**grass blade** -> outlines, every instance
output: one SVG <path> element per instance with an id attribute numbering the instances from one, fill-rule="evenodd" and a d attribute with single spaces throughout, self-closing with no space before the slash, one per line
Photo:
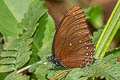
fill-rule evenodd
<path id="1" fill-rule="evenodd" d="M 109 19 L 102 33 L 98 42 L 96 46 L 95 53 L 96 51 L 95 58 L 101 57 L 99 58 L 103 58 L 105 54 L 105 53 L 110 45 L 114 37 L 120 26 L 120 13 L 119 15 L 120 9 L 120 0 L 118 0 L 118 1 Z"/>

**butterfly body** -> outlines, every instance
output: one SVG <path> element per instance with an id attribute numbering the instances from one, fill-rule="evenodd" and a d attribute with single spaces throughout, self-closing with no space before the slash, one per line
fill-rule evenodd
<path id="1" fill-rule="evenodd" d="M 67 12 L 67 13 L 61 22 L 56 31 L 53 42 L 53 55 L 49 57 L 48 56 L 48 60 L 52 62 L 57 65 L 61 65 L 65 67 L 82 67 L 87 66 L 91 64 L 92 64 L 93 60 L 94 48 L 94 43 L 93 45 L 92 41 L 90 37 L 90 34 L 85 17 L 84 13 L 83 12 L 79 7 L 76 6 L 74 7 Z"/>

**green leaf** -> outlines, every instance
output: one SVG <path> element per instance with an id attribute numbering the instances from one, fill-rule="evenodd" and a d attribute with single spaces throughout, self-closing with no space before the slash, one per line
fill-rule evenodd
<path id="1" fill-rule="evenodd" d="M 40 18 L 39 23 L 40 24 L 37 29 L 33 39 L 33 44 L 32 49 L 33 53 L 31 58 L 29 64 L 31 64 L 40 60 L 39 59 L 38 53 L 42 45 L 42 40 L 44 37 L 44 32 L 46 29 L 46 25 L 48 22 L 48 14 L 47 13 L 45 14 Z"/>
<path id="2" fill-rule="evenodd" d="M 84 10 L 86 17 L 91 24 L 92 24 L 95 29 L 99 29 L 99 28 L 103 27 L 104 23 L 103 24 L 104 20 L 103 22 L 104 18 L 103 20 L 103 15 L 102 11 L 103 13 L 102 6 L 98 5 L 95 5 L 86 9 L 84 9 Z"/>
<path id="3" fill-rule="evenodd" d="M 42 16 L 39 22 L 40 25 L 39 26 L 35 34 L 33 44 L 33 49 L 37 51 L 40 58 L 41 58 L 40 63 L 37 63 L 33 65 L 32 66 L 29 70 L 29 71 L 34 73 L 38 79 L 39 80 L 47 80 L 46 75 L 47 77 L 47 75 L 50 71 L 51 70 L 48 70 L 52 68 L 52 64 L 50 63 L 48 63 L 47 59 L 46 59 L 48 55 L 52 55 L 51 53 L 52 51 L 51 52 L 52 48 L 52 45 L 51 47 L 53 39 L 55 30 L 55 26 L 53 21 L 50 15 L 46 13 L 44 16 Z"/>
<path id="4" fill-rule="evenodd" d="M 51 71 L 49 69 L 53 66 L 46 64 L 43 65 L 40 65 L 40 66 L 36 68 L 35 72 L 34 72 L 36 76 L 38 79 L 39 80 L 49 80 L 46 78 L 47 74 Z"/>
<path id="5" fill-rule="evenodd" d="M 114 80 L 119 80 L 120 78 L 120 71 L 119 73 L 120 68 L 120 64 L 118 61 L 117 63 L 117 58 L 119 58 L 120 56 L 119 52 L 120 54 L 120 49 L 115 51 L 114 49 L 114 52 L 111 54 L 105 57 L 103 58 L 105 59 L 100 59 L 96 60 L 94 64 L 87 68 L 86 69 L 85 73 L 87 73 L 86 77 L 87 76 L 91 76 L 89 77 L 95 76 L 93 77 L 98 77 Z"/>
<path id="6" fill-rule="evenodd" d="M 34 54 L 32 54 L 32 56 L 30 60 L 29 64 L 31 64 L 38 61 L 40 57 L 41 59 L 43 56 L 46 60 L 46 55 L 47 57 L 50 53 L 51 55 L 52 50 L 51 52 L 52 48 L 52 45 L 51 47 L 52 43 L 55 30 L 55 26 L 53 21 L 49 14 L 47 13 L 44 15 L 43 15 L 39 21 L 39 25 L 40 24 L 38 27 L 34 36 L 32 50 Z M 41 55 L 42 53 L 43 55 L 44 56 Z M 46 51 L 43 51 L 44 50 Z"/>
<path id="7" fill-rule="evenodd" d="M 69 80 L 88 80 L 88 77 L 83 77 L 85 76 L 82 77 L 83 74 L 84 76 L 84 71 L 83 73 L 81 68 L 77 68 L 73 70 L 67 75 L 66 79 L 67 78 Z M 80 78 L 80 76 L 81 76 L 81 77 Z"/>
<path id="8" fill-rule="evenodd" d="M 51 49 L 52 51 L 52 43 L 54 35 L 55 30 L 55 26 L 53 21 L 50 15 L 47 14 L 45 15 L 40 19 L 39 23 L 40 25 L 36 32 L 36 35 L 35 33 L 33 44 L 35 48 L 38 52 L 39 57 L 43 59 L 43 58 L 47 59 L 45 58 L 52 53 Z"/>
<path id="9" fill-rule="evenodd" d="M 120 46 L 115 48 L 114 48 L 111 50 L 106 52 L 106 55 L 112 54 L 117 52 L 120 51 Z"/>
<path id="10" fill-rule="evenodd" d="M 18 22 L 21 22 L 22 18 L 24 18 L 24 13 L 28 13 L 27 12 L 29 8 L 29 7 L 33 1 L 34 0 L 22 0 L 18 1 L 14 0 L 4 0 L 4 3 L 6 4 L 4 4 L 7 8 L 8 6 L 9 11 L 15 18 Z"/>
<path id="11" fill-rule="evenodd" d="M 0 43 L 2 43 L 3 37 L 3 36 L 0 32 Z"/>
<path id="12" fill-rule="evenodd" d="M 3 41 L 2 43 L 3 39 L 3 36 L 0 32 L 0 54 L 2 52 L 3 48 Z"/>
<path id="13" fill-rule="evenodd" d="M 44 32 L 46 28 L 46 26 L 48 22 L 48 14 L 46 13 L 41 17 L 39 21 L 39 25 L 35 33 L 34 37 L 33 37 L 32 53 L 34 53 L 31 55 L 31 59 L 30 59 L 29 64 L 31 64 L 36 62 L 39 61 L 39 57 L 37 53 L 38 53 L 41 47 L 42 41 L 44 35 Z M 41 13 L 44 12 L 44 7 L 41 6 L 42 9 L 41 9 Z M 43 9 L 43 10 L 42 10 Z M 46 11 L 45 11 L 46 12 Z"/>
<path id="14" fill-rule="evenodd" d="M 44 1 L 43 1 L 38 2 L 38 1 L 39 0 L 35 0 L 32 4 L 33 5 L 30 5 L 35 7 L 30 7 L 28 13 L 29 14 L 25 14 L 23 19 L 22 20 L 21 24 L 22 23 L 21 25 L 20 23 L 20 28 L 26 29 L 24 30 L 30 29 L 29 27 L 35 26 L 37 21 L 41 18 L 40 17 L 44 15 L 47 11 L 46 7 L 43 5 L 45 4 Z M 38 10 L 39 7 L 40 10 Z M 36 3 L 37 1 L 38 3 Z M 36 13 L 35 14 L 35 12 L 36 12 Z M 33 29 L 31 29 L 31 30 L 32 30 Z"/>
<path id="15" fill-rule="evenodd" d="M 40 25 L 39 26 L 34 36 L 34 37 L 33 41 L 34 39 L 33 44 L 34 47 L 32 48 L 37 50 L 38 53 L 42 45 L 42 40 L 43 40 L 45 35 L 44 34 L 44 33 L 46 29 L 46 25 L 48 21 L 48 14 L 46 14 L 42 16 L 39 22 Z"/>
<path id="16" fill-rule="evenodd" d="M 47 77 L 45 77 L 49 74 L 47 73 L 50 73 L 50 69 L 52 69 L 52 65 L 45 60 L 43 62 L 43 60 L 39 62 L 38 62 L 34 64 L 33 64 L 29 70 L 29 72 L 34 73 L 32 74 L 36 74 L 35 75 L 38 80 L 47 80 Z"/>
<path id="17" fill-rule="evenodd" d="M 96 46 L 95 52 L 96 52 L 95 56 L 96 58 L 100 57 L 103 58 L 105 54 L 113 39 L 120 26 L 120 13 L 119 15 L 120 9 L 120 0 L 118 0 L 118 1 L 109 19 L 106 25 L 105 26 L 105 27 L 102 33 L 98 42 Z"/>
<path id="18" fill-rule="evenodd" d="M 18 26 L 24 29 L 25 32 L 24 33 L 22 36 L 16 38 L 10 37 L 8 39 L 5 44 L 4 49 L 4 50 L 0 55 L 2 58 L 0 60 L 0 72 L 8 72 L 13 70 L 17 70 L 17 68 L 19 68 L 26 64 L 29 60 L 30 59 L 30 55 L 32 54 L 31 48 L 31 44 L 33 40 L 31 37 L 32 37 L 36 29 L 38 23 L 37 23 L 39 19 L 47 10 L 46 8 L 42 9 L 45 11 L 41 12 L 40 10 L 44 3 L 40 1 L 34 1 L 30 7 L 28 13 L 26 13 L 23 19 L 19 25 Z"/>
<path id="19" fill-rule="evenodd" d="M 17 24 L 20 22 L 21 22 L 22 18 L 24 17 L 24 13 L 26 13 L 28 9 L 30 4 L 31 4 L 33 0 L 19 0 L 21 1 L 17 0 L 0 0 L 0 31 L 3 35 L 4 33 L 4 36 L 15 36 L 13 37 L 17 36 L 22 33 L 22 29 L 18 28 Z"/>
<path id="20" fill-rule="evenodd" d="M 4 80 L 30 80 L 30 77 L 22 74 L 18 74 L 15 72 L 13 72 L 9 74 Z"/>
<path id="21" fill-rule="evenodd" d="M 93 33 L 93 37 L 92 35 L 91 37 L 94 43 L 94 45 L 96 45 L 98 41 L 103 30 L 104 29 L 98 29 L 98 31 L 96 31 Z"/>
<path id="22" fill-rule="evenodd" d="M 4 80 L 6 76 L 6 74 L 4 73 L 0 73 L 0 80 Z"/>
<path id="23" fill-rule="evenodd" d="M 103 59 L 98 60 L 100 59 L 96 60 L 96 61 L 93 65 L 88 68 L 88 71 L 91 72 L 87 75 L 91 75 L 91 76 L 104 78 L 114 80 L 119 80 L 120 78 L 120 71 L 119 73 L 120 68 L 120 64 L 118 61 L 117 63 L 117 58 L 119 58 L 120 56 L 119 52 L 120 54 L 120 48 L 119 51 L 116 52 L 111 54 L 111 55 L 108 56 Z"/>

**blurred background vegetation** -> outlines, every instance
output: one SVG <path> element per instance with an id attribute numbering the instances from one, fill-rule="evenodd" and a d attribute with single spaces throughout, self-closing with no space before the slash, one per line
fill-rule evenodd
<path id="1" fill-rule="evenodd" d="M 72 6 L 77 5 L 78 5 L 82 8 L 86 8 L 90 7 L 94 5 L 100 5 L 103 9 L 104 19 L 104 23 L 106 23 L 115 5 L 117 1 L 118 0 L 46 0 L 46 5 L 48 9 L 49 13 L 50 13 L 54 20 L 56 25 L 58 25 L 61 20 L 68 9 L 70 9 Z"/>

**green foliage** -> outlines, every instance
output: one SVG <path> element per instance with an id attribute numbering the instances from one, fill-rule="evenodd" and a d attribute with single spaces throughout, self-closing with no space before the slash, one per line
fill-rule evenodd
<path id="1" fill-rule="evenodd" d="M 4 73 L 0 73 L 0 80 L 4 80 L 4 79 L 6 76 L 6 74 Z"/>
<path id="2" fill-rule="evenodd" d="M 103 15 L 102 11 L 103 13 L 102 6 L 98 5 L 96 5 L 89 8 L 85 9 L 84 10 L 86 17 L 91 24 L 92 24 L 95 29 L 99 29 L 99 28 L 103 27 L 104 23 L 103 24 L 103 20 L 104 22 Z"/>
<path id="3" fill-rule="evenodd" d="M 52 49 L 51 50 L 53 38 L 55 30 L 55 26 L 53 21 L 51 17 L 49 17 L 51 16 L 46 13 L 40 20 L 39 23 L 40 24 L 34 36 L 33 47 L 34 50 L 35 48 L 38 52 L 39 57 L 41 58 L 42 56 L 42 58 L 47 56 L 48 55 L 45 56 L 45 54 L 50 54 Z"/>
<path id="4" fill-rule="evenodd" d="M 35 74 L 36 78 L 40 79 L 41 80 L 45 79 L 45 77 L 48 72 L 48 68 L 47 68 L 43 69 L 43 66 L 44 68 L 47 64 L 48 67 L 52 67 L 50 66 L 52 65 L 48 66 L 48 62 L 46 60 L 46 56 L 47 56 L 52 53 L 51 52 L 52 42 L 55 30 L 55 26 L 53 21 L 49 14 L 45 12 L 48 10 L 44 7 L 44 2 L 37 2 L 35 1 L 31 6 L 27 14 L 25 14 L 24 19 L 23 17 L 21 24 L 20 22 L 19 27 L 23 29 L 24 30 L 24 34 L 21 36 L 17 38 L 10 37 L 6 42 L 4 48 L 4 52 L 1 53 L 1 58 L 2 56 L 1 62 L 2 63 L 0 70 L 2 72 L 8 72 L 16 69 L 21 67 L 26 63 L 29 61 L 29 64 L 33 63 L 35 59 L 35 57 L 39 55 L 39 58 L 42 58 L 41 62 L 41 66 L 39 63 L 34 64 L 30 69 L 29 71 Z M 19 80 L 23 79 L 27 80 L 29 78 L 25 79 L 24 77 L 20 76 L 14 72 L 15 74 L 12 73 L 7 76 L 6 79 L 7 80 L 9 80 L 10 76 L 12 77 L 12 76 L 14 77 L 10 79 L 12 80 L 13 78 L 17 80 L 18 78 Z M 30 51 L 31 47 L 31 44 L 33 40 L 32 52 Z M 31 53 L 35 54 L 33 55 L 32 56 L 30 60 L 30 57 Z M 33 39 L 30 37 L 34 36 Z M 44 70 L 40 72 L 39 70 L 43 70 Z M 16 77 L 21 77 L 21 79 L 19 78 Z M 38 21 L 39 25 L 37 23 Z M 39 26 L 38 27 L 38 28 L 35 27 Z M 44 50 L 44 54 L 43 52 Z M 43 58 L 44 56 L 44 60 Z M 45 63 L 44 61 L 45 59 Z M 42 72 L 42 76 L 41 74 Z"/>
<path id="5" fill-rule="evenodd" d="M 26 13 L 30 5 L 33 0 L 0 0 L 0 32 L 5 36 L 15 36 L 13 37 L 17 36 L 22 33 L 22 29 L 20 29 L 17 25 L 20 21 L 21 23 L 21 19 L 24 17 L 24 13 Z"/>
<path id="6" fill-rule="evenodd" d="M 55 30 L 55 26 L 53 21 L 51 17 L 50 16 L 49 14 L 47 20 L 48 18 L 48 21 L 46 25 L 46 29 L 44 31 L 44 37 L 40 39 L 42 40 L 40 40 L 42 43 L 40 48 L 39 46 L 39 49 L 38 56 L 43 59 L 47 59 L 45 58 L 49 55 L 51 55 L 52 51 L 52 44 Z M 42 24 L 42 21 L 41 22 Z M 39 33 L 39 35 L 40 35 L 40 34 Z M 38 45 L 39 45 L 39 44 L 38 43 Z"/>
<path id="7" fill-rule="evenodd" d="M 118 48 L 113 48 L 113 49 L 105 53 L 108 55 L 116 52 L 120 50 L 120 47 L 116 47 Z"/>
<path id="8" fill-rule="evenodd" d="M 37 50 L 39 58 L 41 59 L 40 62 L 41 63 L 37 63 L 33 65 L 32 66 L 29 70 L 31 72 L 35 74 L 38 80 L 47 80 L 46 77 L 46 76 L 50 71 L 49 69 L 53 68 L 51 67 L 53 66 L 49 63 L 48 62 L 46 58 L 47 58 L 47 56 L 51 55 L 52 52 L 51 51 L 53 38 L 55 30 L 55 26 L 53 21 L 51 17 L 49 16 L 51 15 L 46 14 L 42 17 L 41 18 L 39 22 L 41 24 L 38 28 L 34 37 L 33 45 L 33 49 Z M 38 37 L 39 36 L 41 37 Z"/>
<path id="9" fill-rule="evenodd" d="M 2 40 L 3 42 L 3 36 L 0 32 L 0 54 L 2 51 L 3 47 L 2 44 L 3 46 Z"/>
<path id="10" fill-rule="evenodd" d="M 24 33 L 22 36 L 15 38 L 11 37 L 10 36 L 7 40 L 4 46 L 4 50 L 0 55 L 1 56 L 0 63 L 0 72 L 6 72 L 14 70 L 18 70 L 16 69 L 19 68 L 26 64 L 29 61 L 30 57 L 31 53 L 32 55 L 32 51 L 30 51 L 31 47 L 31 42 L 32 44 L 33 39 L 31 38 L 35 31 L 37 26 L 38 26 L 37 23 L 37 22 L 42 15 L 47 11 L 45 10 L 47 9 L 43 8 L 43 4 L 45 3 L 42 2 L 34 1 L 31 6 L 27 14 L 25 14 L 24 19 L 22 21 L 18 26 L 24 29 L 25 32 Z M 42 9 L 42 13 L 41 11 L 40 8 L 41 10 L 41 6 L 43 10 Z"/>
<path id="11" fill-rule="evenodd" d="M 13 72 L 9 74 L 4 80 L 30 80 L 30 77 L 22 74 L 16 74 L 16 72 Z"/>
<path id="12" fill-rule="evenodd" d="M 98 41 L 103 30 L 104 29 L 100 29 L 92 34 L 94 35 L 92 36 L 91 37 L 94 43 L 94 45 L 96 45 Z"/>
<path id="13" fill-rule="evenodd" d="M 51 17 L 48 13 L 46 8 L 44 6 L 44 2 L 42 1 L 36 0 L 29 2 L 26 6 L 26 8 L 20 13 L 19 11 L 20 8 L 18 3 L 14 2 L 13 0 L 11 1 L 6 0 L 6 1 L 10 7 L 9 9 L 13 12 L 14 16 L 16 14 L 16 21 L 15 23 L 11 21 L 9 22 L 16 25 L 20 20 L 20 22 L 17 26 L 18 29 L 23 31 L 23 35 L 22 32 L 18 37 L 19 32 L 14 35 L 11 33 L 9 35 L 3 31 L 1 31 L 4 35 L 0 37 L 0 42 L 2 42 L 4 36 L 4 45 L 5 46 L 0 45 L 3 47 L 3 52 L 1 48 L 2 53 L 0 53 L 0 72 L 3 72 L 0 74 L 0 78 L 6 78 L 3 80 L 47 80 L 51 78 L 55 75 L 67 69 L 63 67 L 59 66 L 57 67 L 52 65 L 52 63 L 49 63 L 46 58 L 50 55 L 52 54 L 52 43 L 54 35 L 55 29 L 54 21 L 53 21 Z M 116 48 L 113 49 L 113 50 L 106 52 L 106 57 L 102 58 L 98 58 L 94 61 L 92 65 L 87 67 L 81 68 L 76 68 L 62 76 L 57 80 L 87 80 L 91 78 L 92 77 L 97 77 L 104 78 L 112 80 L 119 80 L 120 78 L 120 71 L 119 73 L 120 68 L 120 64 L 118 61 L 117 63 L 117 58 L 120 58 L 120 47 Z M 96 28 L 100 28 L 101 26 L 100 24 L 96 23 L 96 21 L 101 23 L 103 27 L 102 19 L 101 8 L 102 7 L 97 6 L 89 8 L 86 12 L 86 14 L 88 18 L 91 22 L 93 26 L 96 26 Z M 115 8 L 116 10 L 114 13 L 112 22 L 109 21 L 107 25 L 110 24 L 112 27 L 107 30 L 107 28 L 103 29 L 100 29 L 93 34 L 92 38 L 95 44 L 95 45 L 101 43 L 100 41 L 98 42 L 100 39 L 101 34 L 105 33 L 105 30 L 111 31 L 112 28 L 114 32 L 115 31 L 119 28 L 118 27 L 117 25 L 112 25 L 113 22 L 114 24 L 118 22 L 119 22 L 119 17 L 115 19 L 114 17 L 119 16 L 118 12 L 120 8 Z M 114 33 L 115 36 L 115 32 L 112 34 L 111 32 L 110 36 L 108 33 L 108 36 L 105 34 L 108 41 L 109 37 L 113 36 Z M 12 29 L 7 29 L 11 32 L 11 30 L 14 32 L 13 30 L 18 30 L 11 28 Z M 28 73 L 31 75 L 29 75 L 23 74 L 24 71 Z M 30 5 L 28 12 L 27 10 L 28 6 L 31 2 L 31 7 Z M 23 7 L 26 2 L 24 2 L 22 8 L 24 8 L 25 7 Z M 15 6 L 16 6 L 16 9 L 12 10 Z M 5 72 L 9 72 L 9 74 L 5 74 Z M 14 36 L 18 36 L 16 37 L 11 37 L 11 35 Z M 12 4 L 12 1 L 15 5 L 10 5 Z M 97 48 L 102 48 L 99 46 L 97 46 Z M 22 15 L 25 13 L 24 18 Z M 7 25 L 11 26 L 13 25 L 10 25 L 6 23 Z M 0 22 L 3 19 L 1 18 Z M 10 14 L 9 12 L 6 14 Z M 5 37 L 6 35 L 9 37 Z M 115 26 L 114 30 L 113 27 Z M 20 14 L 17 14 L 19 12 Z M 92 16 L 95 15 L 95 17 Z M 104 44 L 107 45 L 109 44 Z"/>
<path id="14" fill-rule="evenodd" d="M 118 0 L 118 1 L 109 19 L 106 25 L 105 26 L 105 27 L 102 33 L 96 46 L 95 52 L 96 52 L 95 56 L 96 58 L 100 57 L 103 58 L 105 54 L 113 39 L 120 26 L 120 13 L 119 15 L 120 9 L 120 0 Z"/>

